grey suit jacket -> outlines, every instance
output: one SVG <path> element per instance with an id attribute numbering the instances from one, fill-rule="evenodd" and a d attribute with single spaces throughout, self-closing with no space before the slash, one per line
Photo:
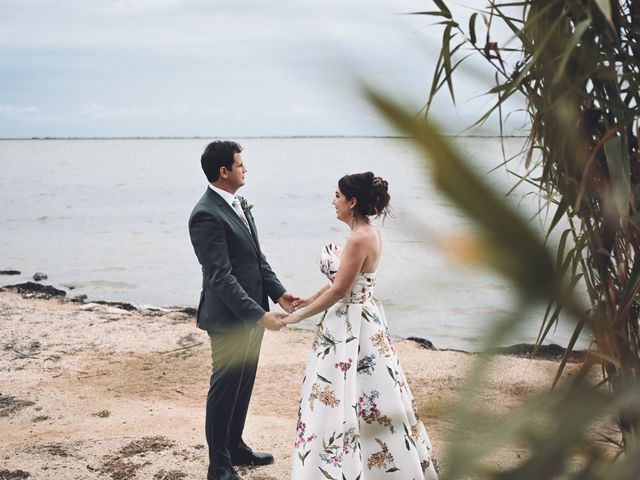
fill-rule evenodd
<path id="1" fill-rule="evenodd" d="M 239 216 L 225 200 L 208 187 L 205 193 L 194 208 L 189 220 L 189 230 L 191 241 L 202 270 L 203 277 L 202 290 L 197 315 L 197 324 L 199 328 L 211 332 L 221 332 L 243 325 L 252 326 L 269 310 L 268 296 L 275 302 L 285 291 L 260 249 L 255 223 L 251 215 L 246 215 L 251 227 L 251 233 Z"/>

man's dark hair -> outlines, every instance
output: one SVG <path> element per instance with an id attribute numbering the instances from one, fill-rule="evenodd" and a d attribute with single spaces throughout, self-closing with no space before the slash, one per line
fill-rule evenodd
<path id="1" fill-rule="evenodd" d="M 235 153 L 242 153 L 242 148 L 237 142 L 229 141 L 215 140 L 207 145 L 201 157 L 201 167 L 209 182 L 215 182 L 219 177 L 221 166 L 231 170 L 233 163 Z"/>

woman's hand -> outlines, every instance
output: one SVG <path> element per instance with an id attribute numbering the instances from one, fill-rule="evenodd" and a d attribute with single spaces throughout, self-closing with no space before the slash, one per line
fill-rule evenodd
<path id="1" fill-rule="evenodd" d="M 287 325 L 298 323 L 305 318 L 299 310 L 295 312 L 290 314 L 280 320 L 283 322 Z"/>

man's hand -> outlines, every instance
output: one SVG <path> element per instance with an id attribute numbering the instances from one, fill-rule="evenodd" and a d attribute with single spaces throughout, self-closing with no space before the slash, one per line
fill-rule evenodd
<path id="1" fill-rule="evenodd" d="M 296 312 L 291 314 L 287 316 L 282 320 L 285 325 L 287 325 L 294 324 L 299 322 L 303 319 L 302 316 L 302 312 L 300 311 L 296 311 Z"/>
<path id="2" fill-rule="evenodd" d="M 261 324 L 265 329 L 277 331 L 286 326 L 285 322 L 283 320 L 287 315 L 286 313 L 278 312 L 266 312 L 260 319 L 257 323 Z"/>
<path id="3" fill-rule="evenodd" d="M 292 313 L 298 305 L 300 297 L 294 295 L 289 292 L 285 292 L 278 300 L 278 304 L 287 312 Z"/>
<path id="4" fill-rule="evenodd" d="M 294 303 L 294 307 L 297 311 L 297 309 L 305 307 L 312 303 L 313 299 L 314 301 L 314 295 L 304 297 L 300 297 L 298 301 Z"/>

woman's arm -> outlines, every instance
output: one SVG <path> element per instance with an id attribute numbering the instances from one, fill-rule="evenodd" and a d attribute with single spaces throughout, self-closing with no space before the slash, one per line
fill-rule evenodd
<path id="1" fill-rule="evenodd" d="M 315 293 L 306 297 L 302 297 L 298 302 L 294 302 L 295 308 L 300 308 L 305 307 L 309 305 L 319 297 L 328 289 L 330 288 L 331 284 L 327 284 Z"/>
<path id="2" fill-rule="evenodd" d="M 361 270 L 366 258 L 365 249 L 365 237 L 353 232 L 345 244 L 341 259 L 334 283 L 319 291 L 319 295 L 307 306 L 284 318 L 284 322 L 288 324 L 299 322 L 316 314 L 325 311 L 346 296 Z"/>

